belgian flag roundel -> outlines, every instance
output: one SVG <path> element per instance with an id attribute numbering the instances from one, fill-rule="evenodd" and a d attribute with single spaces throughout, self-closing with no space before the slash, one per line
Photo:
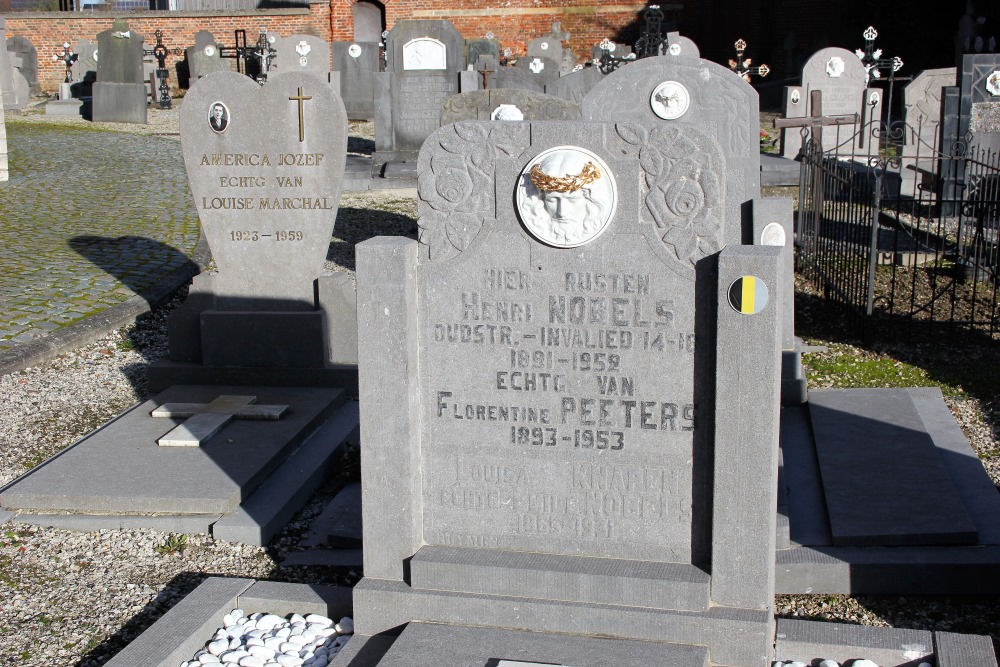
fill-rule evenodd
<path id="1" fill-rule="evenodd" d="M 728 295 L 730 304 L 734 310 L 745 315 L 751 315 L 761 312 L 768 302 L 768 291 L 764 282 L 754 276 L 744 276 L 731 283 Z"/>

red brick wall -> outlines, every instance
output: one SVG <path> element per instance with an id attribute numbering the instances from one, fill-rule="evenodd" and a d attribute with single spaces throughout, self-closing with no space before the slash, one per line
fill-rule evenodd
<path id="1" fill-rule="evenodd" d="M 60 51 L 62 42 L 75 43 L 84 38 L 96 43 L 96 34 L 110 28 L 115 16 L 127 19 L 130 28 L 143 36 L 146 48 L 151 48 L 155 43 L 154 32 L 158 29 L 164 32 L 164 44 L 170 49 L 193 46 L 196 32 L 209 30 L 221 44 L 229 45 L 233 43 L 235 29 L 246 29 L 248 43 L 255 41 L 261 26 L 285 36 L 298 33 L 312 34 L 331 41 L 330 4 L 313 4 L 307 9 L 260 10 L 251 12 L 170 12 L 160 11 L 116 13 L 108 12 L 65 13 L 61 12 L 17 13 L 5 14 L 7 37 L 18 35 L 28 37 L 38 50 L 39 82 L 43 91 L 54 92 L 65 77 L 64 63 L 54 61 L 52 57 Z M 171 85 L 176 89 L 176 61 L 184 57 L 171 54 L 166 61 L 171 73 Z"/>

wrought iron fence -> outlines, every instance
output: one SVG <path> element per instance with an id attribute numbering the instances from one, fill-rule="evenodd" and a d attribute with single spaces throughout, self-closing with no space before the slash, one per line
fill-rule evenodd
<path id="1" fill-rule="evenodd" d="M 897 124 L 890 128 L 872 121 L 863 130 L 835 148 L 825 148 L 809 130 L 803 130 L 796 241 L 798 270 L 822 289 L 826 299 L 846 305 L 859 334 L 904 324 L 909 332 L 964 330 L 1000 339 L 1000 315 L 997 301 L 1000 274 L 1000 155 L 968 136 L 941 151 L 936 140 L 921 139 L 923 129 Z"/>

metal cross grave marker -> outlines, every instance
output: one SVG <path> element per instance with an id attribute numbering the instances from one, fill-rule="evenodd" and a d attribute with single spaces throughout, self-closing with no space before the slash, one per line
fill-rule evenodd
<path id="1" fill-rule="evenodd" d="M 313 96 L 303 96 L 303 91 L 301 85 L 298 88 L 297 96 L 289 96 L 289 101 L 298 101 L 299 140 L 300 142 L 304 142 L 304 122 L 303 105 L 304 101 L 311 100 Z"/>
<path id="2" fill-rule="evenodd" d="M 747 83 L 751 83 L 751 76 L 755 76 L 766 77 L 770 71 L 769 65 L 763 64 L 756 67 L 750 67 L 752 60 L 749 58 L 744 59 L 743 56 L 747 46 L 746 42 L 741 38 L 734 43 L 737 56 L 737 60 L 729 59 L 729 68 L 741 76 Z"/>
<path id="3" fill-rule="evenodd" d="M 198 447 L 214 435 L 233 419 L 262 420 L 278 420 L 288 409 L 289 405 L 256 405 L 257 396 L 221 395 L 209 403 L 166 403 L 151 412 L 151 417 L 183 419 L 187 420 L 156 441 L 159 446 L 185 447 Z"/>
<path id="4" fill-rule="evenodd" d="M 866 75 L 866 87 L 870 84 L 873 78 L 877 79 L 881 77 L 882 70 L 888 71 L 890 77 L 903 66 L 903 62 L 898 56 L 888 59 L 882 59 L 882 49 L 874 49 L 874 41 L 878 34 L 873 26 L 869 26 L 864 32 L 865 46 L 864 50 L 856 49 L 855 53 L 865 67 Z"/>

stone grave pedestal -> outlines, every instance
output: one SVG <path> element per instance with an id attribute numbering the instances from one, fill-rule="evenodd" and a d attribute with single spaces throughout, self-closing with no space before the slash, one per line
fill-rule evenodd
<path id="1" fill-rule="evenodd" d="M 147 124 L 147 85 L 143 73 L 143 37 L 129 27 L 127 21 L 117 19 L 111 29 L 98 33 L 98 51 L 100 55 L 97 65 L 97 80 L 93 86 L 92 116 L 95 122 L 117 122 L 139 124 Z"/>

